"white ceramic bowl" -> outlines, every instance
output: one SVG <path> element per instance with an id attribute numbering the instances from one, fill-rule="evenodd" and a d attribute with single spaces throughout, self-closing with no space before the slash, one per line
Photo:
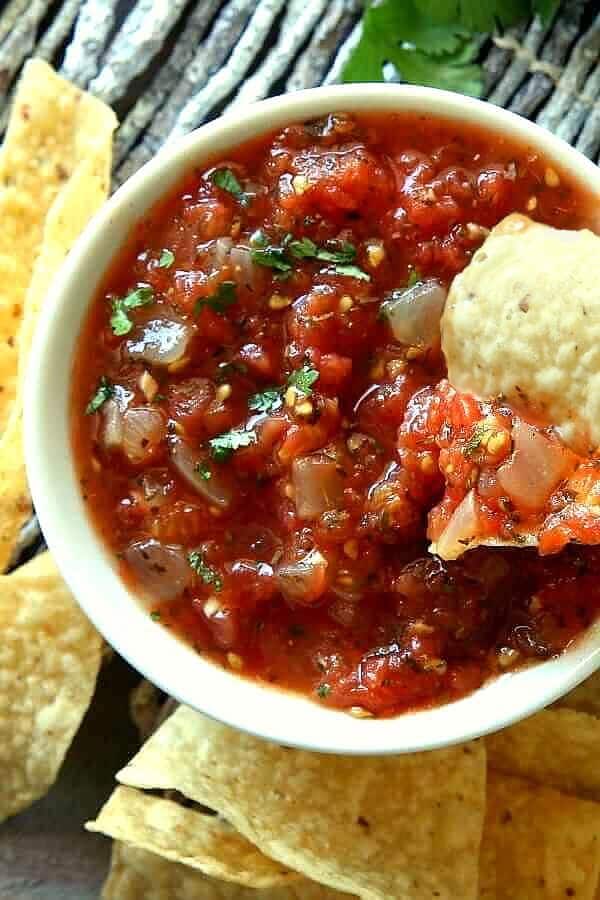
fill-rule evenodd
<path id="1" fill-rule="evenodd" d="M 203 658 L 149 618 L 148 612 L 124 585 L 89 520 L 79 490 L 72 459 L 68 413 L 73 352 L 86 310 L 106 269 L 132 227 L 192 166 L 221 154 L 227 156 L 238 144 L 280 126 L 337 111 L 414 111 L 480 125 L 531 144 L 600 195 L 600 170 L 568 145 L 530 122 L 492 105 L 447 92 L 408 86 L 366 84 L 314 89 L 265 101 L 211 123 L 162 151 L 117 192 L 86 229 L 49 292 L 38 327 L 26 385 L 25 412 L 26 459 L 33 498 L 45 537 L 62 573 L 85 612 L 114 648 L 144 675 L 178 700 L 230 725 L 284 744 L 343 754 L 374 754 L 419 751 L 463 741 L 506 726 L 551 703 L 600 666 L 600 625 L 590 630 L 578 645 L 558 658 L 498 678 L 465 698 L 438 708 L 405 714 L 393 719 L 357 719 L 291 694 L 238 677 Z"/>

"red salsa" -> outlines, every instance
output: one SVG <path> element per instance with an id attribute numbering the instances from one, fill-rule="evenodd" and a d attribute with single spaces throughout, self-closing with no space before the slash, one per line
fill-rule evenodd
<path id="1" fill-rule="evenodd" d="M 76 465 L 88 510 L 128 584 L 149 600 L 152 617 L 181 635 L 200 652 L 249 677 L 312 695 L 316 702 L 352 710 L 356 715 L 388 715 L 457 698 L 503 669 L 558 654 L 594 620 L 600 606 L 600 551 L 573 542 L 588 540 L 563 513 L 570 494 L 563 482 L 587 464 L 565 449 L 555 486 L 565 502 L 543 510 L 553 522 L 539 548 L 528 548 L 517 527 L 525 515 L 493 478 L 495 468 L 511 454 L 518 426 L 552 441 L 551 435 L 519 419 L 499 402 L 483 405 L 449 386 L 440 347 L 439 322 L 449 282 L 466 265 L 492 226 L 514 210 L 561 229 L 590 226 L 590 198 L 564 175 L 547 178 L 547 164 L 534 149 L 477 128 L 416 116 L 338 116 L 284 128 L 195 171 L 139 223 L 104 280 L 80 337 L 73 378 L 72 417 Z M 477 483 L 486 537 L 516 544 L 509 549 L 481 546 L 447 562 L 428 550 Z M 578 477 L 596 479 L 593 466 Z M 541 511 L 527 512 L 539 524 Z"/>

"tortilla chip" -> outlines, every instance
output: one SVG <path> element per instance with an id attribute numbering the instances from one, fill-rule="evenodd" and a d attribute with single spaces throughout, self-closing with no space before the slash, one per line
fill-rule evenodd
<path id="1" fill-rule="evenodd" d="M 349 895 L 336 892 L 305 880 L 286 887 L 279 887 L 256 890 L 208 878 L 199 872 L 177 863 L 170 862 L 152 853 L 114 842 L 110 872 L 102 893 L 103 900 L 171 900 L 341 900 L 348 899 Z"/>
<path id="2" fill-rule="evenodd" d="M 0 439 L 0 571 L 5 570 L 10 561 L 21 529 L 31 512 L 31 501 L 27 481 L 23 454 L 21 386 L 24 379 L 27 359 L 40 310 L 50 284 L 58 271 L 71 247 L 88 222 L 106 199 L 111 148 L 107 145 L 102 156 L 86 159 L 79 163 L 72 176 L 63 186 L 47 216 L 41 247 L 25 302 L 25 312 L 19 336 L 19 366 L 20 384 L 6 428 Z M 0 297 L 0 335 L 2 326 L 2 310 Z M 2 358 L 0 353 L 0 372 L 2 365 Z"/>
<path id="3" fill-rule="evenodd" d="M 600 800 L 600 766 L 597 759 L 600 748 L 600 720 L 587 714 L 567 709 L 552 709 L 543 711 L 509 728 L 487 737 L 488 762 L 490 767 L 504 773 L 529 778 L 541 784 L 545 784 L 579 796 Z"/>
<path id="4" fill-rule="evenodd" d="M 477 893 L 477 863 L 485 806 L 485 749 L 481 742 L 423 754 L 380 757 L 344 757 L 283 748 L 233 730 L 180 706 L 117 777 L 125 784 L 142 788 L 177 789 L 186 797 L 214 809 L 265 854 L 323 884 L 370 898 L 475 900 Z"/>
<path id="5" fill-rule="evenodd" d="M 0 756 L 0 822 L 23 809 L 47 792 L 54 781 L 67 750 L 92 697 L 101 657 L 101 638 L 78 607 L 47 553 L 8 576 L 0 576 Z"/>
<path id="6" fill-rule="evenodd" d="M 105 104 L 80 90 L 56 74 L 52 68 L 41 60 L 29 60 L 20 81 L 0 158 L 0 306 L 0 435 L 4 430 L 12 411 L 17 389 L 18 352 L 17 339 L 23 316 L 25 299 L 33 267 L 42 243 L 45 219 L 52 205 L 81 162 L 88 161 L 90 165 L 90 180 L 86 185 L 79 203 L 94 211 L 93 197 L 99 192 L 104 198 L 108 191 L 111 155 L 112 133 L 117 124 L 115 116 Z M 78 214 L 65 209 L 67 219 Z"/>
<path id="7" fill-rule="evenodd" d="M 200 870 L 207 876 L 257 888 L 285 884 L 302 877 L 266 857 L 220 817 L 203 812 L 199 809 L 187 808 L 171 800 L 145 794 L 132 788 L 121 787 L 116 789 L 94 822 L 87 823 L 86 828 L 91 831 L 102 833 L 117 840 L 157 854 L 163 858 Z"/>
<path id="8" fill-rule="evenodd" d="M 600 718 L 600 670 L 593 674 L 583 682 L 559 700 L 555 705 L 557 707 L 564 707 L 574 709 Z"/>
<path id="9" fill-rule="evenodd" d="M 490 773 L 488 781 L 487 810 L 481 853 L 480 900 L 590 900 L 595 897 L 600 869 L 600 805 L 565 795 L 551 788 L 535 785 L 525 780 Z"/>

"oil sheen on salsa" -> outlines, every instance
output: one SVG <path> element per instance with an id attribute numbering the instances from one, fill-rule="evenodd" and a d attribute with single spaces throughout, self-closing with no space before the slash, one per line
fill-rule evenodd
<path id="1" fill-rule="evenodd" d="M 583 189 L 549 166 L 534 150 L 483 130 L 417 116 L 356 116 L 337 114 L 269 135 L 190 173 L 136 228 L 101 285 L 80 337 L 74 370 L 72 405 L 73 439 L 83 498 L 124 579 L 149 602 L 149 614 L 209 657 L 248 677 L 311 695 L 316 702 L 350 710 L 356 715 L 389 715 L 466 695 L 493 674 L 559 653 L 593 621 L 600 605 L 600 551 L 574 545 L 543 555 L 532 549 L 476 549 L 449 563 L 428 552 L 428 515 L 443 497 L 444 398 L 450 394 L 439 342 L 439 318 L 447 287 L 498 221 L 515 210 L 562 229 L 589 225 L 589 201 Z M 437 438 L 429 440 L 422 427 L 430 420 L 432 397 L 438 397 Z M 461 478 L 477 478 L 478 456 L 472 452 Z M 461 414 L 477 420 L 480 407 L 466 398 Z"/>

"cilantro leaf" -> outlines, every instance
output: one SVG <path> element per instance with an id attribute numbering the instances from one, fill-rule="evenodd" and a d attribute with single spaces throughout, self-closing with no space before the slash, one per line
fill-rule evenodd
<path id="1" fill-rule="evenodd" d="M 436 15 L 432 15 L 427 0 L 384 0 L 377 5 L 370 3 L 363 16 L 363 32 L 343 71 L 343 81 L 350 82 L 383 81 L 383 65 L 392 62 L 403 81 L 453 90 L 480 97 L 483 87 L 481 67 L 473 64 L 477 54 L 477 44 L 470 35 L 469 26 L 456 16 L 457 4 L 444 0 L 435 0 Z M 523 0 L 497 0 L 511 5 Z M 450 21 L 450 12 L 453 7 L 455 11 L 454 21 Z M 469 5 L 475 7 L 475 0 L 468 0 Z M 477 0 L 478 9 L 486 5 Z"/>
<path id="2" fill-rule="evenodd" d="M 195 470 L 199 476 L 202 480 L 207 481 L 212 478 L 212 474 L 210 468 L 207 463 L 203 462 L 196 463 Z"/>
<path id="3" fill-rule="evenodd" d="M 355 278 L 361 280 L 370 281 L 370 275 L 365 272 L 355 265 L 337 264 L 334 268 L 335 273 L 341 275 Z"/>
<path id="4" fill-rule="evenodd" d="M 163 268 L 169 268 L 173 265 L 175 258 L 173 252 L 169 249 L 163 249 L 159 258 L 158 267 Z"/>
<path id="5" fill-rule="evenodd" d="M 329 684 L 325 683 L 322 683 L 317 686 L 316 692 L 320 699 L 324 699 L 331 693 L 331 688 Z"/>
<path id="6" fill-rule="evenodd" d="M 106 376 L 102 376 L 99 381 L 96 391 L 88 403 L 85 409 L 85 414 L 90 415 L 98 411 L 106 401 L 114 395 L 114 387 Z"/>
<path id="7" fill-rule="evenodd" d="M 538 7 L 540 0 L 486 0 L 482 2 L 478 0 L 413 0 L 419 14 L 433 22 L 443 24 L 458 23 L 470 32 L 493 32 L 498 27 L 505 28 L 527 19 L 535 12 L 539 12 Z M 546 0 L 541 0 L 542 6 Z"/>
<path id="8" fill-rule="evenodd" d="M 209 177 L 213 184 L 231 194 L 242 206 L 247 207 L 251 201 L 251 196 L 245 192 L 233 171 L 227 168 L 219 168 L 212 172 Z"/>
<path id="9" fill-rule="evenodd" d="M 251 249 L 251 258 L 253 262 L 264 267 L 272 268 L 279 273 L 287 273 L 292 271 L 293 267 L 287 256 L 285 247 L 275 246 L 266 246 L 264 247 L 255 247 Z"/>
<path id="10" fill-rule="evenodd" d="M 237 300 L 237 286 L 235 282 L 231 281 L 223 281 L 218 286 L 215 293 L 206 298 L 199 299 L 196 303 L 194 308 L 194 312 L 197 316 L 202 310 L 206 306 L 210 307 L 215 313 L 221 314 Z"/>
<path id="11" fill-rule="evenodd" d="M 247 431 L 239 429 L 233 429 L 209 440 L 209 444 L 212 456 L 216 461 L 221 462 L 226 461 L 231 455 L 237 449 L 249 446 L 256 443 L 257 437 L 255 431 Z"/>
<path id="12" fill-rule="evenodd" d="M 295 257 L 300 259 L 305 258 L 310 258 L 342 264 L 353 262 L 356 256 L 356 248 L 348 242 L 340 242 L 339 248 L 336 248 L 332 242 L 331 249 L 324 247 L 320 247 L 307 237 L 297 240 L 291 240 L 289 244 L 290 253 Z"/>
<path id="13" fill-rule="evenodd" d="M 309 396 L 312 392 L 312 385 L 319 379 L 319 372 L 311 367 L 307 362 L 298 370 L 291 373 L 287 380 L 288 387 L 293 387 L 302 394 Z"/>
<path id="14" fill-rule="evenodd" d="M 154 293 L 152 287 L 144 284 L 128 294 L 124 297 L 113 298 L 111 302 L 112 312 L 110 319 L 110 324 L 114 334 L 118 336 L 122 336 L 128 334 L 133 327 L 133 323 L 128 314 L 128 311 L 154 303 Z"/>
<path id="15" fill-rule="evenodd" d="M 260 393 L 256 393 L 248 398 L 248 406 L 249 410 L 257 412 L 266 413 L 274 411 L 278 409 L 282 406 L 282 400 L 280 388 L 269 388 Z"/>
<path id="16" fill-rule="evenodd" d="M 308 258 L 316 258 L 319 248 L 312 240 L 306 237 L 299 239 L 290 241 L 289 246 L 290 251 L 293 256 L 299 259 Z"/>
<path id="17" fill-rule="evenodd" d="M 198 551 L 191 551 L 188 555 L 188 561 L 193 570 L 199 575 L 204 584 L 212 585 L 217 593 L 221 590 L 223 585 L 221 577 L 215 569 L 207 565 L 204 560 L 202 554 Z"/>

